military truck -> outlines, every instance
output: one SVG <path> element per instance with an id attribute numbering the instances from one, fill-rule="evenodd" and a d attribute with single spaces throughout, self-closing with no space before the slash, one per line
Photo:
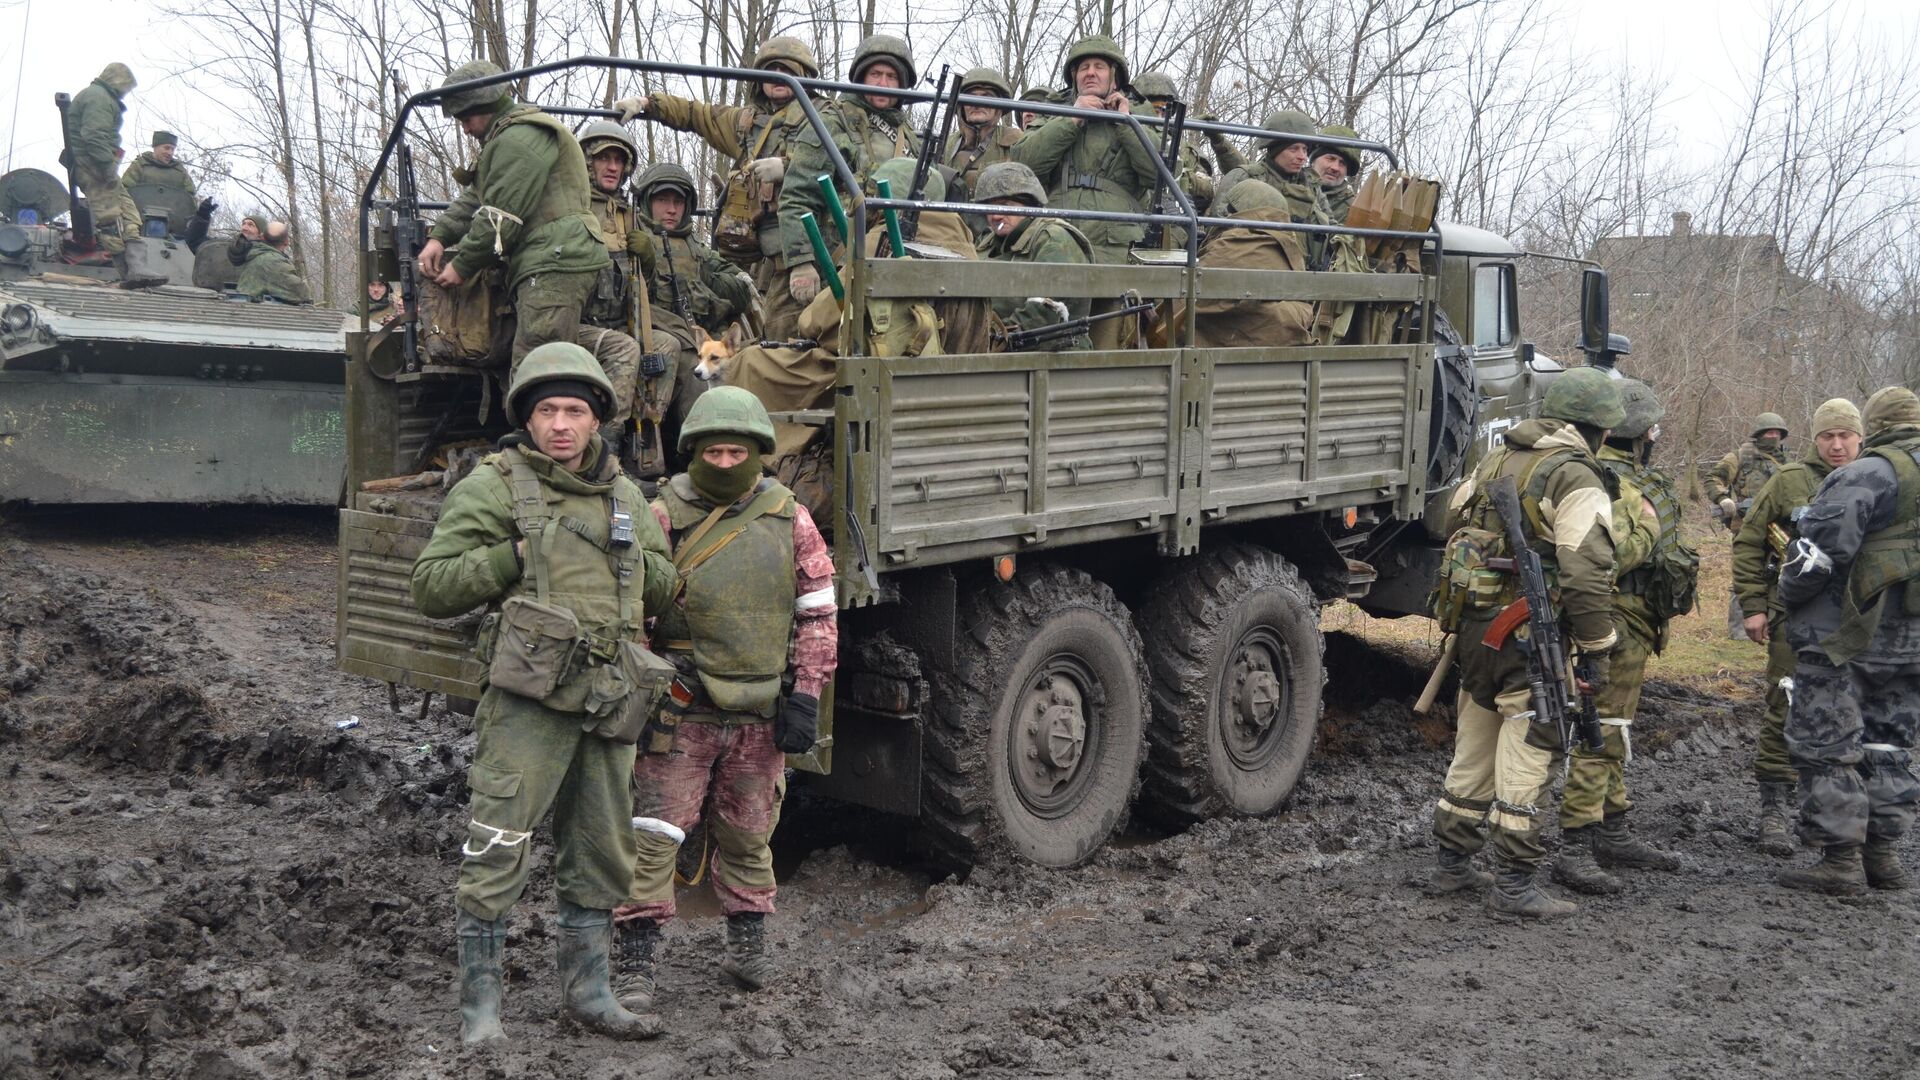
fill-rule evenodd
<path id="1" fill-rule="evenodd" d="M 1369 239 L 1406 245 L 1408 273 L 1318 273 L 1200 267 L 1195 248 L 1202 228 L 1245 224 L 1201 216 L 1163 174 L 1173 213 L 1118 216 L 1183 227 L 1185 252 L 1137 254 L 1141 264 L 1063 268 L 922 257 L 862 258 L 864 236 L 890 211 L 980 211 L 980 206 L 868 197 L 851 206 L 844 327 L 862 327 L 870 305 L 911 298 L 1139 298 L 1192 312 L 1195 300 L 1304 300 L 1388 310 L 1391 340 L 1285 347 L 1195 348 L 1193 316 L 1175 320 L 1165 347 L 881 358 L 864 354 L 865 334 L 847 332 L 829 407 L 776 418 L 823 427 L 831 441 L 832 531 L 841 614 L 840 665 L 813 752 L 790 759 L 816 789 L 852 804 L 919 818 L 933 854 L 956 868 L 999 852 L 1048 866 L 1073 866 L 1099 850 L 1133 807 L 1173 822 L 1276 811 L 1296 785 L 1314 740 L 1324 681 L 1321 605 L 1386 592 L 1385 612 L 1419 607 L 1437 545 L 1427 516 L 1495 427 L 1531 410 L 1543 378 L 1518 338 L 1513 245 L 1474 229 L 1360 230 Z M 349 334 L 348 403 L 350 504 L 342 511 L 338 661 L 343 670 L 471 700 L 483 689 L 469 621 L 426 621 L 409 602 L 408 573 L 432 528 L 440 494 L 393 483 L 452 445 L 501 433 L 501 373 L 435 366 L 405 355 L 407 336 L 390 328 Z M 408 100 L 365 193 L 372 273 L 404 266 L 411 208 L 375 196 L 428 92 Z M 853 87 L 762 72 L 583 57 L 566 64 L 787 82 L 832 93 Z M 1147 120 L 1036 103 L 1034 110 L 1121 124 L 1154 146 Z M 1444 328 L 1443 305 L 1469 330 L 1465 341 Z M 1213 124 L 1230 136 L 1266 137 L 1262 129 Z M 860 189 L 834 152 L 841 190 Z M 936 105 L 934 94 L 901 90 L 908 100 Z"/>
<path id="2" fill-rule="evenodd" d="M 113 259 L 73 235 L 70 193 L 55 177 L 39 169 L 20 169 L 0 177 L 0 451 L 0 504 L 190 503 L 333 504 L 342 491 L 345 316 L 334 310 L 245 301 L 217 288 L 229 275 L 224 242 L 205 244 L 198 259 L 169 227 L 167 210 L 155 208 L 150 235 L 127 237 L 125 254 Z"/>

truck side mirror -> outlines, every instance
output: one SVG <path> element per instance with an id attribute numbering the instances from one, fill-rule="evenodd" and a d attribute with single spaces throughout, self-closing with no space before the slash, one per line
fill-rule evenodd
<path id="1" fill-rule="evenodd" d="M 1581 337 L 1577 345 L 1591 357 L 1608 349 L 1610 319 L 1608 278 L 1605 271 L 1597 268 L 1585 268 L 1582 274 L 1580 298 L 1581 310 Z"/>

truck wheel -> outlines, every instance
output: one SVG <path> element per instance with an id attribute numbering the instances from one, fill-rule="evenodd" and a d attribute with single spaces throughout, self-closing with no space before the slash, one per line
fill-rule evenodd
<path id="1" fill-rule="evenodd" d="M 1320 713 L 1324 680 L 1323 643 L 1312 598 L 1293 564 L 1269 550 L 1233 543 L 1192 557 L 1157 588 L 1137 616 L 1152 678 L 1153 719 L 1149 732 L 1144 794 L 1151 809 L 1179 825 L 1223 814 L 1265 814 L 1277 810 L 1291 793 L 1306 765 Z"/>
<path id="2" fill-rule="evenodd" d="M 1079 571 L 1055 565 L 1024 569 L 1010 585 L 990 584 L 963 600 L 955 669 L 927 729 L 924 821 L 942 858 L 963 869 L 999 848 L 1042 866 L 1069 867 L 1088 860 L 1117 828 L 1132 801 L 1141 756 L 1147 707 L 1142 646 L 1126 609 L 1107 586 Z"/>
<path id="3" fill-rule="evenodd" d="M 1434 405 L 1430 421 L 1428 491 L 1432 492 L 1453 484 L 1466 464 L 1476 428 L 1478 397 L 1476 370 L 1471 357 L 1461 346 L 1461 338 L 1441 313 L 1436 320 L 1433 401 Z"/>

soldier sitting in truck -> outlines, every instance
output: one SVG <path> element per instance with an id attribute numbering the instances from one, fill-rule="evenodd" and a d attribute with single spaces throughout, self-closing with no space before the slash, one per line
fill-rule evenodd
<path id="1" fill-rule="evenodd" d="M 1251 179 L 1267 184 L 1285 198 L 1294 224 L 1329 225 L 1332 219 L 1318 176 L 1310 168 L 1311 143 L 1294 135 L 1317 135 L 1316 125 L 1305 113 L 1292 109 L 1276 111 L 1265 117 L 1260 127 L 1272 132 L 1286 133 L 1268 137 L 1260 142 L 1261 156 L 1255 163 L 1230 171 L 1219 182 L 1216 189 L 1221 192 L 1210 211 L 1213 216 L 1230 216 L 1226 207 L 1227 197 L 1241 181 Z M 1323 235 L 1307 238 L 1308 269 L 1323 267 L 1327 245 Z"/>
<path id="2" fill-rule="evenodd" d="M 1201 347 L 1292 346 L 1310 342 L 1315 306 L 1302 300 L 1203 300 L 1196 306 L 1195 345 Z M 1299 231 L 1252 227 L 1214 229 L 1199 246 L 1198 263 L 1207 266 L 1299 271 L 1307 269 L 1306 245 Z M 1249 179 L 1238 182 L 1216 205 L 1215 214 L 1252 221 L 1284 223 L 1293 220 L 1287 200 L 1268 184 Z M 1184 316 L 1177 308 L 1172 322 L 1177 326 Z"/>
<path id="3" fill-rule="evenodd" d="M 979 243 L 979 251 L 988 259 L 1011 262 L 1087 265 L 1092 262 L 1091 244 L 1079 230 L 1059 218 L 987 213 L 985 219 L 989 232 Z M 993 205 L 1048 206 L 1047 193 L 1032 170 L 1024 164 L 1008 161 L 991 165 L 981 173 L 974 196 L 977 201 Z M 994 313 L 1004 330 L 1016 333 L 1087 317 L 1089 302 L 1084 297 L 1064 301 L 1035 296 L 1021 302 L 1009 297 L 993 301 Z M 1032 348 L 1091 349 L 1091 338 L 1083 331 L 1046 345 L 1036 344 Z"/>
<path id="4" fill-rule="evenodd" d="M 610 264 L 599 272 L 582 313 L 576 342 L 593 353 L 615 388 L 614 408 L 601 433 L 618 457 L 633 464 L 638 475 L 648 478 L 664 475 L 666 466 L 658 426 L 673 391 L 671 368 L 663 366 L 649 374 L 636 335 L 647 333 L 636 315 L 656 254 L 651 234 L 640 224 L 637 211 L 622 193 L 637 158 L 637 146 L 623 126 L 599 119 L 581 131 L 581 150 L 587 161 L 592 212 L 608 251 Z M 658 356 L 671 355 L 672 342 L 656 329 L 649 351 Z M 633 441 L 635 396 L 642 398 L 639 439 Z"/>

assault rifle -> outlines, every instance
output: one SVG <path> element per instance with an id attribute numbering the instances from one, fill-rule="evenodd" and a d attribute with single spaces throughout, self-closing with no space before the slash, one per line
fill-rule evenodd
<path id="1" fill-rule="evenodd" d="M 1521 596 L 1496 616 L 1481 642 L 1488 647 L 1499 650 L 1524 622 L 1529 638 L 1518 643 L 1526 655 L 1532 721 L 1550 723 L 1559 734 L 1562 748 L 1571 750 L 1576 727 L 1581 741 L 1594 753 L 1605 750 L 1604 736 L 1591 694 L 1577 694 L 1569 682 L 1566 648 L 1551 604 L 1540 556 L 1531 548 L 1524 533 L 1523 514 L 1513 476 L 1501 476 L 1487 486 L 1486 493 L 1504 524 L 1511 560 L 1489 560 L 1495 569 L 1509 569 L 1498 564 L 1508 561 Z M 1591 672 L 1583 661 L 1575 678 L 1591 683 Z"/>
<path id="2" fill-rule="evenodd" d="M 417 253 L 425 242 L 426 226 L 421 217 L 415 170 L 410 145 L 402 140 L 398 147 L 394 177 L 395 195 L 391 208 L 394 216 L 393 235 L 396 253 L 402 302 L 401 325 L 405 370 L 416 372 L 420 366 L 418 334 L 419 322 L 420 279 L 416 263 Z"/>
<path id="3" fill-rule="evenodd" d="M 95 244 L 94 228 L 90 205 L 82 199 L 76 177 L 78 162 L 74 152 L 69 120 L 70 96 L 62 91 L 55 94 L 56 107 L 60 113 L 63 138 L 63 149 L 59 159 L 66 168 L 70 198 L 71 241 L 74 247 L 83 251 L 91 250 Z"/>
<path id="4" fill-rule="evenodd" d="M 957 81 L 949 94 L 948 88 L 951 72 L 951 66 L 943 64 L 936 86 L 936 98 L 930 105 L 925 127 L 921 135 L 921 147 L 908 199 L 916 203 L 924 201 L 926 188 L 934 166 L 944 160 L 944 145 L 950 129 L 960 90 Z M 919 219 L 918 210 L 910 210 L 905 215 L 904 238 L 909 241 L 916 238 Z M 944 121 L 940 123 L 936 135 L 936 122 L 940 117 L 942 100 L 947 104 Z"/>
<path id="5" fill-rule="evenodd" d="M 1178 179 L 1179 160 L 1184 134 L 1186 107 L 1183 102 L 1171 101 L 1167 105 L 1162 147 L 1159 152 L 1168 174 Z M 1166 213 L 1170 200 L 1165 177 L 1156 177 L 1155 186 L 1148 207 L 1150 213 Z M 1156 220 L 1148 228 L 1141 245 L 1148 250 L 1163 248 L 1166 237 L 1166 223 Z"/>
<path id="6" fill-rule="evenodd" d="M 1085 332 L 1095 323 L 1144 313 L 1154 309 L 1155 304 L 1143 301 L 1126 304 L 1117 309 L 1029 329 L 1012 331 L 1006 334 L 1005 343 L 1008 351 L 1021 351 L 1063 339 L 1070 339 Z"/>

